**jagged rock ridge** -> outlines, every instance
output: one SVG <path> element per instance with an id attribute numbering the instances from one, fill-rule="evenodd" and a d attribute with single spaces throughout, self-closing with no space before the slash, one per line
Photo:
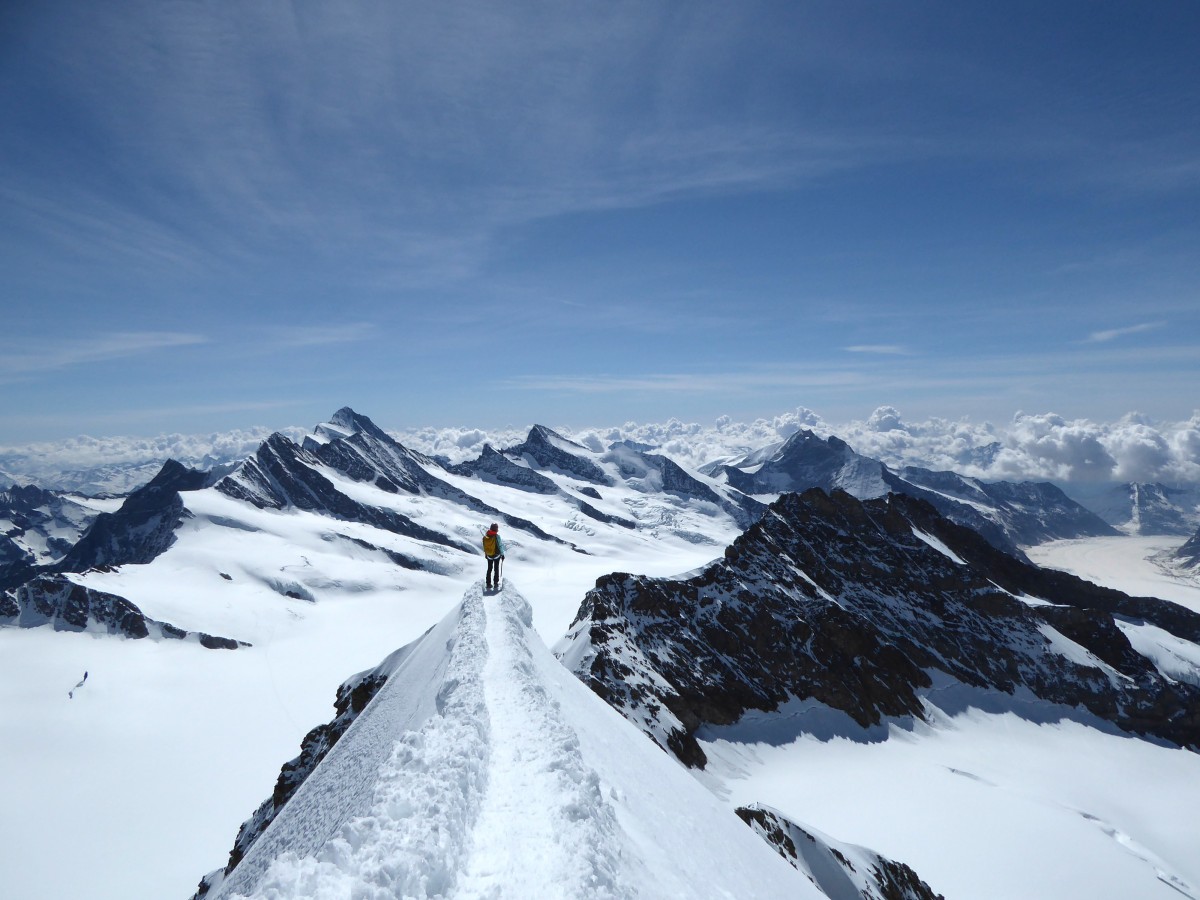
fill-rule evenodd
<path id="1" fill-rule="evenodd" d="M 59 631 L 102 633 L 136 639 L 195 640 L 207 649 L 232 649 L 249 645 L 240 641 L 182 629 L 168 623 L 145 616 L 137 606 L 122 597 L 73 583 L 61 575 L 41 575 L 22 585 L 14 591 L 0 594 L 0 622 L 26 628 L 48 625 Z"/>
<path id="2" fill-rule="evenodd" d="M 1134 651 L 1115 617 L 1154 624 L 1187 641 L 1200 642 L 1200 614 L 1154 598 L 1131 598 L 1056 572 L 1046 572 L 997 550 L 976 533 L 951 522 L 922 500 L 896 494 L 863 503 L 845 492 L 786 494 L 716 562 L 694 578 L 681 581 L 616 574 L 602 578 L 587 596 L 559 655 L 600 695 L 688 765 L 703 767 L 707 759 L 694 734 L 702 724 L 732 724 L 748 709 L 772 711 L 789 698 L 813 698 L 869 726 L 888 716 L 923 716 L 923 694 L 937 671 L 964 685 L 1013 692 L 1021 688 L 1050 703 L 1078 706 L 1131 732 L 1166 739 L 1182 746 L 1200 747 L 1200 688 L 1166 679 L 1147 658 Z M 1043 599 L 1030 604 L 1017 598 L 1026 594 Z"/>

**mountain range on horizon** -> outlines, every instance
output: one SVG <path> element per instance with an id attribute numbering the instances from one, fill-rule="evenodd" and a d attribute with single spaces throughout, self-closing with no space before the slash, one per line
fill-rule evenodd
<path id="1" fill-rule="evenodd" d="M 421 896 L 520 896 L 542 883 L 557 897 L 650 897 L 663 884 L 680 896 L 813 896 L 929 900 L 972 879 L 937 860 L 935 847 L 864 838 L 860 819 L 840 829 L 807 815 L 789 792 L 748 780 L 766 755 L 820 736 L 824 744 L 901 746 L 980 711 L 1012 719 L 1036 749 L 1051 739 L 1034 730 L 1053 723 L 1106 759 L 1132 742 L 1135 755 L 1174 752 L 1172 766 L 1200 757 L 1200 611 L 1158 597 L 1134 596 L 1031 564 L 1023 549 L 1046 541 L 1119 539 L 1121 532 L 1050 484 L 990 482 L 912 467 L 897 470 L 805 429 L 745 457 L 690 471 L 653 446 L 620 440 L 597 450 L 536 424 L 521 441 L 455 464 L 416 452 L 347 406 L 300 438 L 274 433 L 243 461 L 204 472 L 168 460 L 151 480 L 122 498 L 93 498 L 23 486 L 0 494 L 6 526 L 0 559 L 0 637 L 35 640 L 50 657 L 108 648 L 72 704 L 105 703 L 106 673 L 143 665 L 142 646 L 167 667 L 175 646 L 205 678 L 249 691 L 244 673 L 295 644 L 298 670 L 313 669 L 315 685 L 296 695 L 336 694 L 334 720 L 304 725 L 299 755 L 283 763 L 273 791 L 258 778 L 257 807 L 240 829 L 226 821 L 227 864 L 204 877 L 198 897 L 330 896 L 348 890 Z M 1128 860 L 1129 839 L 1112 839 L 1094 872 L 1122 886 L 1156 884 L 1195 897 L 1200 878 L 1160 843 Z M 479 592 L 479 531 L 499 522 L 510 556 L 505 588 L 494 598 Z M 1086 837 L 1117 814 L 1106 808 L 1065 824 L 1064 866 L 1075 867 L 1095 851 Z M 416 633 L 400 647 L 376 623 L 380 616 Z M 1196 537 L 1178 551 L 1180 572 L 1192 567 Z M 1157 510 L 1180 496 L 1145 490 Z M 249 754 L 263 768 L 257 751 L 236 741 L 224 752 Z"/>
<path id="2" fill-rule="evenodd" d="M 1037 542 L 1051 536 L 1035 522 L 1011 522 L 998 528 L 970 511 L 975 501 L 1001 508 L 1020 491 L 1041 490 L 1040 504 L 1062 502 L 1048 482 L 1008 482 L 967 477 L 914 465 L 892 468 L 876 459 L 858 454 L 845 442 L 834 436 L 823 438 L 806 428 L 789 437 L 732 459 L 720 459 L 700 467 L 698 473 L 716 476 L 749 494 L 841 486 L 863 499 L 896 490 L 924 497 L 947 511 L 970 519 L 971 527 L 993 529 L 994 541 L 1006 530 L 1017 544 Z M 168 459 L 120 465 L 109 464 L 54 474 L 43 472 L 40 485 L 11 475 L 12 487 L 0 493 L 0 508 L 10 516 L 9 536 L 18 532 L 37 560 L 48 560 L 56 555 L 44 542 L 55 542 L 60 554 L 104 505 L 102 500 L 125 496 L 154 479 Z M 1200 526 L 1200 487 L 1141 482 L 1093 486 L 1069 486 L 1071 497 L 1083 507 L 1070 513 L 1081 517 L 1074 530 L 1105 532 L 1097 518 L 1124 533 L 1190 535 Z M 310 433 L 278 432 L 272 437 L 294 439 L 310 451 L 354 424 L 337 424 L 334 419 L 359 416 L 346 407 Z M 505 457 L 486 444 L 477 459 L 454 464 L 416 452 L 421 464 L 461 473 L 482 472 Z M 205 453 L 201 458 L 177 460 L 193 468 L 225 474 L 242 464 L 245 457 Z M 0 548 L 0 564 L 9 562 L 23 554 L 8 544 Z M 394 439 L 367 418 L 361 417 L 377 436 Z M 553 431 L 543 426 L 532 426 L 528 439 Z M 520 466 L 508 470 L 524 478 Z M 670 462 L 675 472 L 683 472 L 676 463 Z"/>

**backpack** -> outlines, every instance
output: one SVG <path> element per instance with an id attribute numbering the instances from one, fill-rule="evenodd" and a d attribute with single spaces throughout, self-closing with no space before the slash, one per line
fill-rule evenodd
<path id="1" fill-rule="evenodd" d="M 490 558 L 497 556 L 498 552 L 498 534 L 488 532 L 483 538 L 483 547 L 485 555 Z"/>

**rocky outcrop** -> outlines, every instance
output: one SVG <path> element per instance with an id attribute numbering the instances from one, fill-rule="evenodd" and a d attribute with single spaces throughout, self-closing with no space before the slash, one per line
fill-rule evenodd
<path id="1" fill-rule="evenodd" d="M 1134 652 L 1114 621 L 1114 615 L 1152 623 L 1188 641 L 1200 641 L 1200 616 L 1174 604 L 1101 589 L 1059 572 L 1046 572 L 999 551 L 974 532 L 953 523 L 924 501 L 897 494 L 864 502 L 842 492 L 786 494 L 715 563 L 688 580 L 655 579 L 625 574 L 605 575 L 586 596 L 571 631 L 558 650 L 585 683 L 686 764 L 702 767 L 707 760 L 694 734 L 702 724 L 730 725 L 749 709 L 772 711 L 785 700 L 810 698 L 846 713 L 864 728 L 891 716 L 924 716 L 924 697 L 936 671 L 962 684 L 1011 693 L 1021 688 L 1049 703 L 1078 706 L 1129 731 L 1165 739 L 1183 746 L 1200 746 L 1200 689 L 1164 678 L 1149 660 Z M 1042 599 L 1033 605 L 1017 598 L 1025 594 Z"/>
<path id="2" fill-rule="evenodd" d="M 774 848 L 785 859 L 800 871 L 828 897 L 870 900 L 944 900 L 907 865 L 886 858 L 866 848 L 837 842 L 814 830 L 803 827 L 772 808 L 756 804 L 736 809 L 737 815 Z"/>
<path id="3" fill-rule="evenodd" d="M 444 534 L 419 525 L 400 513 L 368 505 L 353 499 L 340 491 L 320 472 L 324 461 L 277 432 L 261 445 L 256 452 L 235 471 L 217 483 L 216 490 L 260 508 L 284 509 L 289 507 L 328 515 L 342 520 L 363 522 L 393 533 L 470 552 L 473 548 Z"/>
<path id="4" fill-rule="evenodd" d="M 527 520 L 504 513 L 431 474 L 427 468 L 439 468 L 436 462 L 401 445 L 367 418 L 346 407 L 339 410 L 321 435 L 329 440 L 323 443 L 309 438 L 302 447 L 279 433 L 272 436 L 236 471 L 217 485 L 219 491 L 262 507 L 281 508 L 290 507 L 329 514 L 345 520 L 364 522 L 391 532 L 471 552 L 475 550 L 456 538 L 422 527 L 396 511 L 366 504 L 346 496 L 320 470 L 331 470 L 356 482 L 368 483 L 387 492 L 438 497 L 468 508 L 488 518 L 547 541 L 563 543 Z"/>
<path id="5" fill-rule="evenodd" d="M 0 595 L 0 623 L 25 628 L 48 626 L 55 630 L 117 635 L 134 639 L 193 640 L 210 649 L 234 649 L 248 644 L 199 632 L 190 632 L 167 623 L 147 617 L 136 605 L 122 597 L 76 584 L 61 575 L 40 575 L 6 595 Z"/>
<path id="6" fill-rule="evenodd" d="M 950 519 L 982 533 L 995 545 L 1010 552 L 1016 548 L 1005 545 L 1030 546 L 1052 540 L 1113 535 L 1119 533 L 1104 520 L 1069 497 L 1059 488 L 1047 482 L 986 482 L 949 472 L 937 472 L 916 467 L 904 467 L 893 487 L 896 491 L 925 499 Z"/>

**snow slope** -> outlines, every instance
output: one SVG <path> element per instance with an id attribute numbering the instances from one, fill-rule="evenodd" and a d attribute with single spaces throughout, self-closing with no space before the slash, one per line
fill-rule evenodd
<path id="1" fill-rule="evenodd" d="M 823 895 L 674 761 L 651 745 L 560 665 L 533 631 L 530 606 L 511 585 L 486 598 L 476 582 L 456 609 L 419 641 L 392 656 L 389 680 L 211 898 L 472 898 L 803 898 Z"/>

